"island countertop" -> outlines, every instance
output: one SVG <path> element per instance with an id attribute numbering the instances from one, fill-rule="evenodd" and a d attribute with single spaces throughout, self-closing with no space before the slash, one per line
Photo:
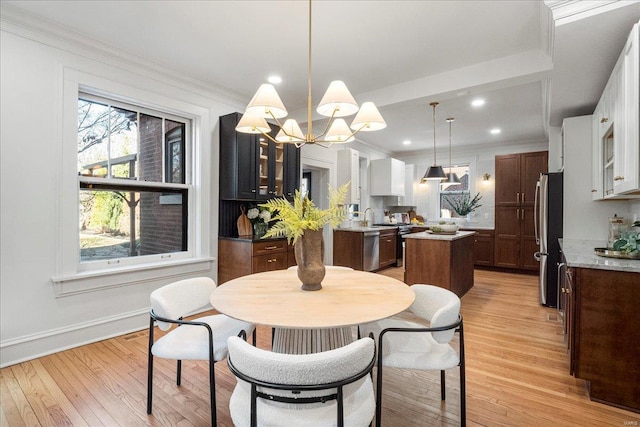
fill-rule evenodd
<path id="1" fill-rule="evenodd" d="M 408 239 L 421 239 L 436 240 L 451 241 L 471 236 L 477 233 L 473 231 L 457 231 L 456 234 L 439 234 L 427 231 L 422 232 L 414 233 L 404 235 L 403 238 Z"/>
<path id="2" fill-rule="evenodd" d="M 586 268 L 640 273 L 640 260 L 609 258 L 596 255 L 594 249 L 597 247 L 606 247 L 606 241 L 590 240 L 564 239 L 559 239 L 561 249 L 569 267 Z"/>

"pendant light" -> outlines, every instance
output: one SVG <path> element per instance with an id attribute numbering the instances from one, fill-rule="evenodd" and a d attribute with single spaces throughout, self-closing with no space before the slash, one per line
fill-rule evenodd
<path id="1" fill-rule="evenodd" d="M 442 181 L 442 184 L 459 184 L 460 180 L 456 173 L 451 170 L 452 161 L 451 160 L 451 145 L 452 147 L 451 138 L 451 131 L 452 123 L 455 119 L 451 117 L 446 119 L 449 124 L 449 172 L 445 175 L 447 176 L 446 180 Z"/>
<path id="2" fill-rule="evenodd" d="M 437 102 L 433 102 L 429 104 L 433 107 L 433 146 L 434 158 L 433 165 L 428 168 L 426 172 L 421 181 L 423 183 L 429 180 L 434 180 L 441 181 L 448 178 L 444 171 L 442 167 L 436 164 L 436 137 L 435 133 L 436 121 L 436 113 L 435 115 L 436 106 L 440 104 Z"/>

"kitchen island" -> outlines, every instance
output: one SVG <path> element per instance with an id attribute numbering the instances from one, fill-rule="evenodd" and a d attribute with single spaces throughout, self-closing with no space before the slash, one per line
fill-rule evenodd
<path id="1" fill-rule="evenodd" d="M 408 285 L 419 284 L 431 284 L 450 290 L 461 297 L 473 286 L 474 274 L 474 260 L 473 256 L 475 231 L 458 231 L 454 234 L 439 234 L 428 231 L 405 235 L 405 281 Z"/>

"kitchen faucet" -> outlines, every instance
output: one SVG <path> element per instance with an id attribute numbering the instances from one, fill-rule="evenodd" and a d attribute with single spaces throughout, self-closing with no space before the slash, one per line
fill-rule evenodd
<path id="1" fill-rule="evenodd" d="M 368 226 L 367 215 L 367 211 L 369 211 L 372 209 L 369 207 L 367 208 L 366 208 L 364 212 L 363 217 L 362 223 L 364 227 L 366 227 Z"/>

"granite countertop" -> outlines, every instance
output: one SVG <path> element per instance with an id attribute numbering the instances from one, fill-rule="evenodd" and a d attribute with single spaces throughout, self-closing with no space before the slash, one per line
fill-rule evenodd
<path id="1" fill-rule="evenodd" d="M 571 267 L 623 271 L 640 273 L 640 260 L 618 259 L 599 256 L 595 255 L 594 248 L 599 247 L 606 247 L 607 241 L 566 239 L 559 239 L 561 249 L 565 257 L 568 266 Z"/>
<path id="2" fill-rule="evenodd" d="M 426 232 L 422 232 L 409 234 L 404 235 L 403 238 L 408 239 L 413 239 L 436 240 L 451 241 L 471 236 L 476 233 L 473 231 L 457 231 L 455 235 L 453 234 L 436 234 L 425 231 Z"/>
<path id="3" fill-rule="evenodd" d="M 396 225 L 392 225 L 386 226 L 371 226 L 365 227 L 359 226 L 341 228 L 340 226 L 334 230 L 339 231 L 358 232 L 379 231 L 392 229 L 396 229 L 399 227 Z"/>

